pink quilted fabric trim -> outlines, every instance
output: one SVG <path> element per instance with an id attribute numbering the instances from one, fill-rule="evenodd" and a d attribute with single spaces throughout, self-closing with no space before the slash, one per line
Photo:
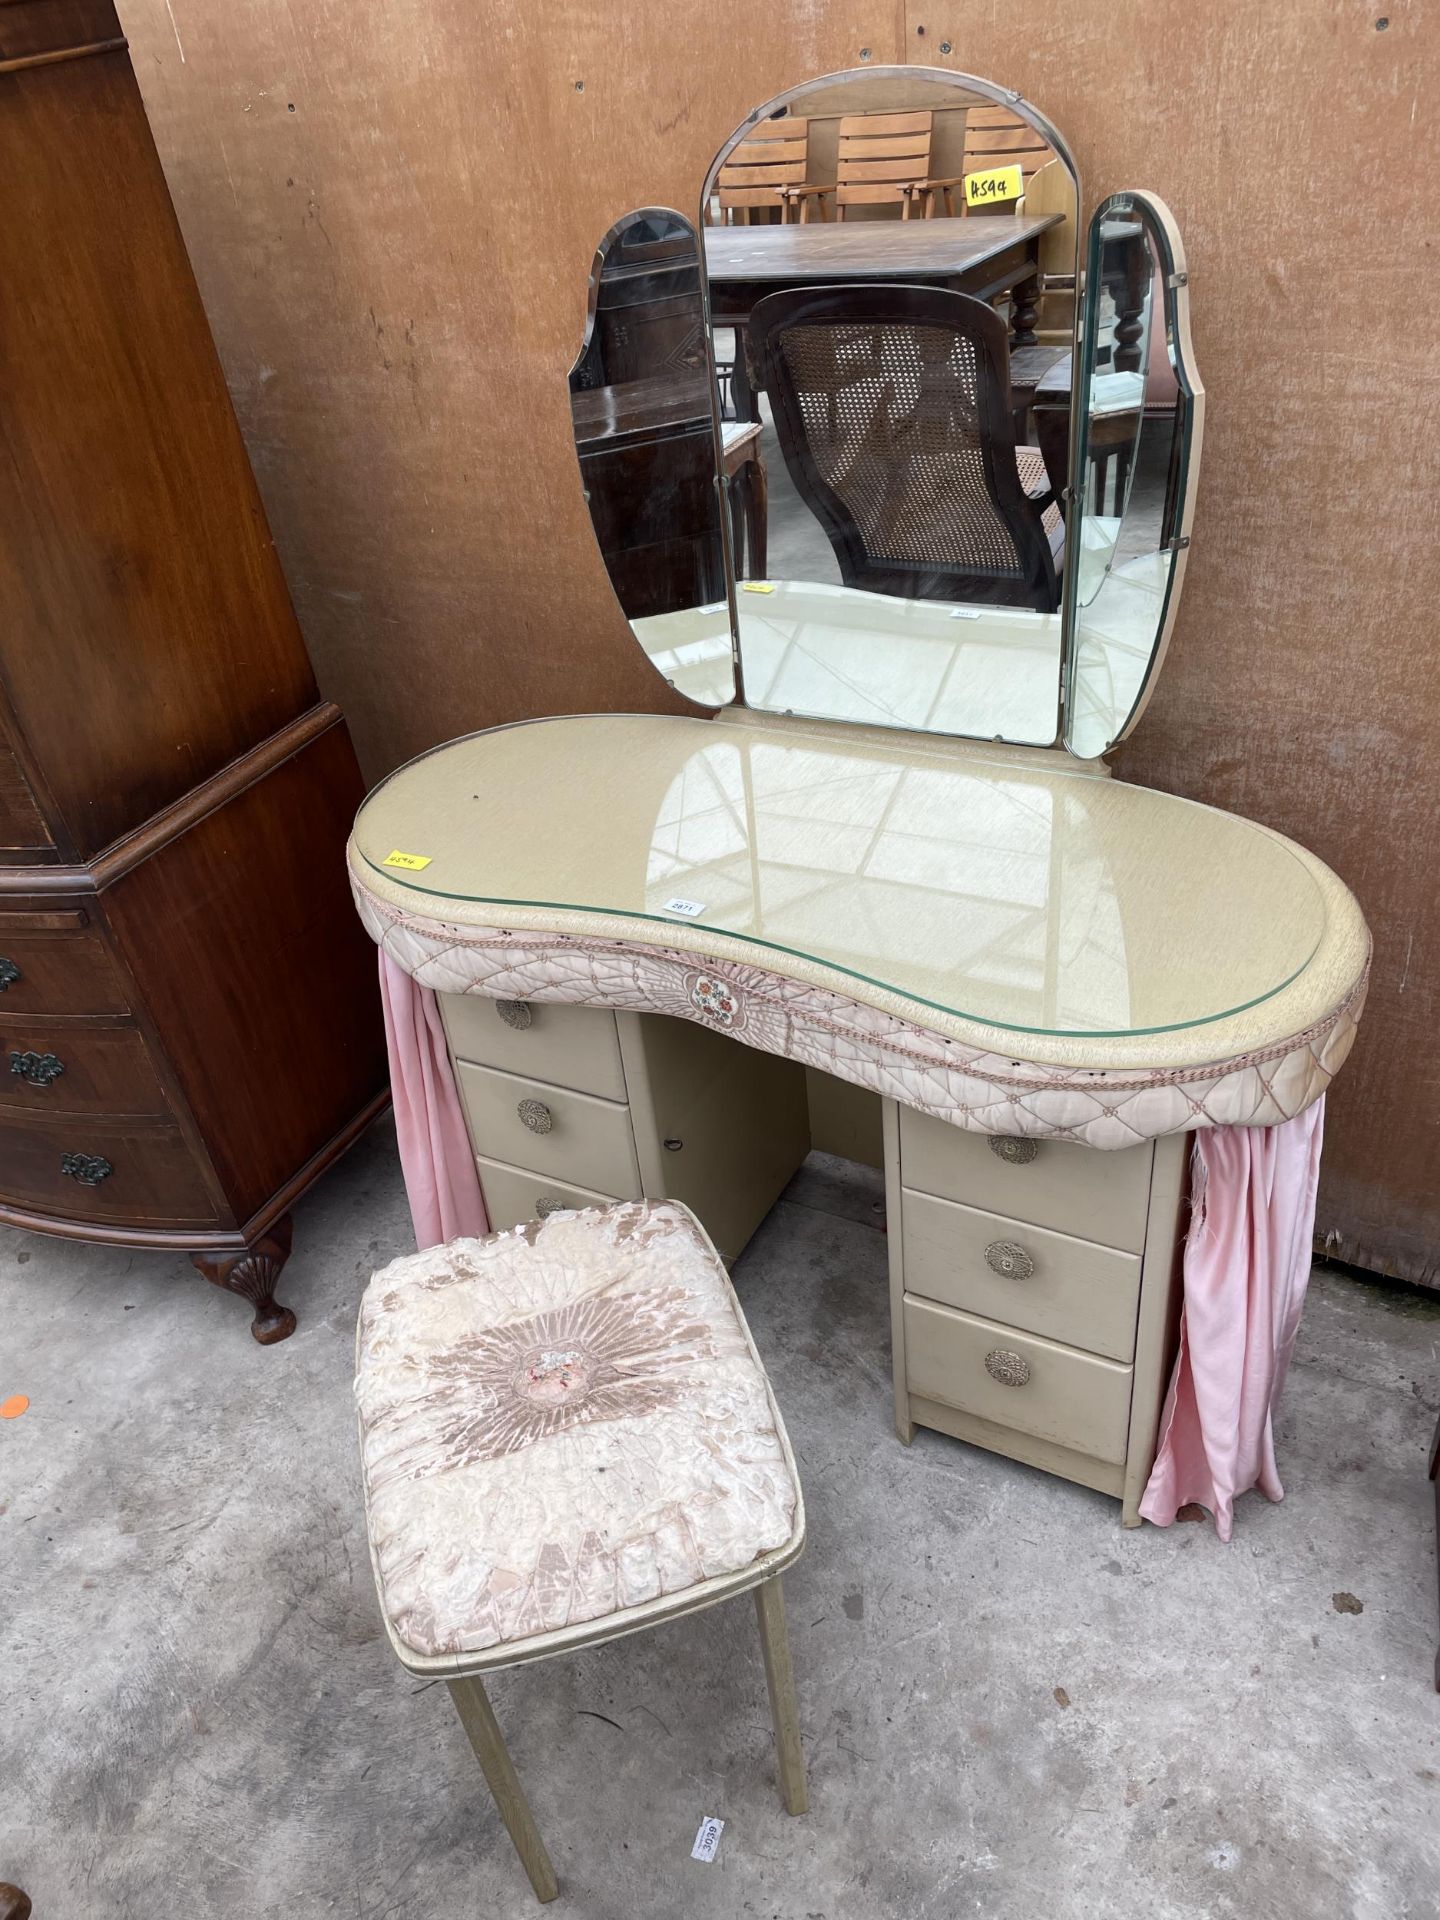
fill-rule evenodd
<path id="1" fill-rule="evenodd" d="M 696 955 L 608 939 L 459 927 L 399 911 L 369 894 L 352 876 L 357 907 L 368 932 L 401 969 L 437 992 L 604 1006 L 682 1017 L 725 1030 L 758 1049 L 793 1058 L 971 1131 L 1069 1140 L 1114 1151 L 1169 1133 L 1225 1126 L 1273 1126 L 1301 1113 L 1323 1094 L 1350 1051 L 1364 1003 L 1368 972 L 1333 1011 L 1306 1031 L 1267 1049 L 1194 1066 L 1147 1071 L 1062 1067 L 1015 1060 L 944 1038 L 827 989 L 799 983 L 754 966 L 699 961 Z"/>

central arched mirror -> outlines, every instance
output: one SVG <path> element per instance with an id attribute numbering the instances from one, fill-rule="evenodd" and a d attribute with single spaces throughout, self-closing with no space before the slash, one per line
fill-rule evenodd
<path id="1" fill-rule="evenodd" d="M 1060 131 L 1019 94 L 969 75 L 924 68 L 866 68 L 809 82 L 759 107 L 722 147 L 701 186 L 695 217 L 654 207 L 627 216 L 603 240 L 591 278 L 589 327 L 570 385 L 589 508 L 623 609 L 658 672 L 700 703 L 1074 751 L 1093 758 L 1120 739 L 1142 709 L 1173 613 L 1193 491 L 1198 389 L 1187 361 L 1183 260 L 1169 215 L 1145 195 L 1116 196 L 1083 232 L 1078 168 Z"/>

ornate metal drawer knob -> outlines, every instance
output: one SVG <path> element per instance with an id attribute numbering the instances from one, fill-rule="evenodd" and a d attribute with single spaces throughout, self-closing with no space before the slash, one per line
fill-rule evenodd
<path id="1" fill-rule="evenodd" d="M 1006 1278 L 1029 1279 L 1035 1274 L 1035 1264 L 1033 1258 L 1022 1245 L 1016 1242 L 1003 1240 L 990 1243 L 985 1249 L 984 1256 L 987 1264 L 996 1274 Z"/>
<path id="2" fill-rule="evenodd" d="M 19 968 L 12 960 L 0 956 L 0 993 L 5 992 L 10 986 L 19 982 L 22 976 Z"/>
<path id="3" fill-rule="evenodd" d="M 54 1053 L 38 1054 L 33 1051 L 13 1051 L 10 1056 L 10 1070 L 12 1075 L 20 1078 L 35 1086 L 48 1086 L 65 1072 L 63 1063 Z"/>
<path id="4" fill-rule="evenodd" d="M 565 1201 L 558 1199 L 541 1197 L 536 1200 L 536 1218 L 543 1220 L 559 1212 L 567 1210 Z"/>
<path id="5" fill-rule="evenodd" d="M 1031 1368 L 1027 1360 L 1020 1354 L 1012 1350 L 996 1348 L 987 1353 L 984 1362 L 986 1370 L 998 1383 L 1010 1387 L 1022 1387 L 1030 1381 Z"/>
<path id="6" fill-rule="evenodd" d="M 991 1151 L 1008 1164 L 1023 1165 L 1032 1162 L 1038 1154 L 1038 1143 L 1029 1139 L 1001 1136 L 988 1136 Z"/>
<path id="7" fill-rule="evenodd" d="M 112 1165 L 101 1156 L 80 1153 L 66 1152 L 61 1155 L 61 1176 L 73 1178 L 82 1185 L 97 1187 L 114 1172 Z"/>
<path id="8" fill-rule="evenodd" d="M 526 1099 L 518 1102 L 517 1111 L 522 1124 L 534 1134 L 543 1135 L 551 1132 L 554 1124 L 551 1110 L 544 1102 L 534 1099 Z"/>
<path id="9" fill-rule="evenodd" d="M 532 1010 L 529 1004 L 523 1001 L 512 999 L 498 999 L 495 1003 L 497 1012 L 502 1022 L 513 1029 L 520 1031 L 529 1029 L 532 1024 Z"/>

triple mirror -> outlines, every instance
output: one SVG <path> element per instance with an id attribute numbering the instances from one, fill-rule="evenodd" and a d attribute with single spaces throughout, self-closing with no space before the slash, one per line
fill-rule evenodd
<path id="1" fill-rule="evenodd" d="M 1189 348 L 1186 270 L 1177 230 L 1162 203 L 1139 191 L 1109 197 L 1081 232 L 1078 170 L 1061 133 L 1020 96 L 967 75 L 919 68 L 864 69 L 808 83 L 760 107 L 721 149 L 702 186 L 697 219 L 660 206 L 635 210 L 610 229 L 595 255 L 584 344 L 569 378 L 577 451 L 593 525 L 620 604 L 657 671 L 696 702 L 1069 750 L 1093 759 L 1126 735 L 1148 700 L 1174 615 L 1192 513 L 1202 402 Z"/>

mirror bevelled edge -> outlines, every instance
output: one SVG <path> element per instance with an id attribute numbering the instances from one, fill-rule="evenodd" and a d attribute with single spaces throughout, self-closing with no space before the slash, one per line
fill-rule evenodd
<path id="1" fill-rule="evenodd" d="M 1079 565 L 1067 575 L 1065 596 L 1068 643 L 1064 746 L 1081 759 L 1095 759 L 1119 746 L 1134 731 L 1152 698 L 1172 636 L 1191 540 L 1204 423 L 1205 393 L 1196 368 L 1190 323 L 1189 270 L 1179 228 L 1166 202 L 1146 190 L 1133 189 L 1109 196 L 1094 212 L 1087 235 L 1085 284 L 1072 431 L 1072 511 L 1082 547 L 1097 356 L 1101 317 L 1100 256 L 1107 222 L 1137 220 L 1154 259 L 1155 291 L 1160 295 L 1163 326 L 1157 329 L 1147 321 L 1147 341 L 1163 340 L 1174 390 L 1171 433 L 1174 452 L 1160 540 L 1152 559 L 1165 561 L 1162 590 L 1157 594 L 1144 668 L 1124 703 L 1106 720 L 1083 685 L 1098 661 L 1104 622 L 1096 617 L 1107 583 L 1119 585 L 1124 570 L 1106 561 L 1104 578 L 1089 604 L 1081 605 Z M 1120 520 L 1133 503 L 1128 497 Z"/>

